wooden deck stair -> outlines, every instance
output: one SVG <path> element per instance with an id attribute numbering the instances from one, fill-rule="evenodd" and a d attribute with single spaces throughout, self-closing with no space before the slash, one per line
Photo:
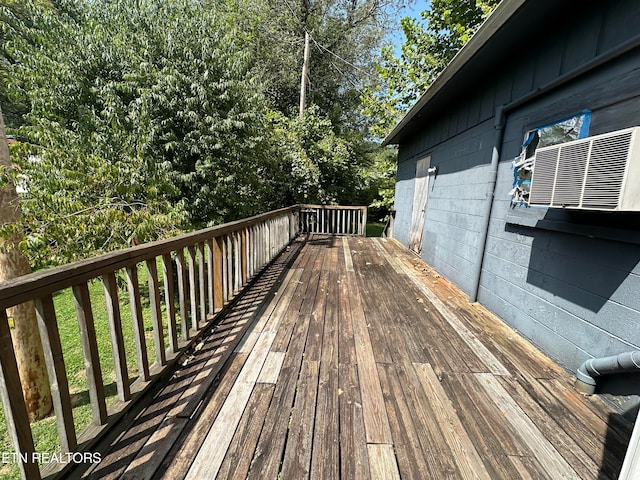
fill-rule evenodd
<path id="1" fill-rule="evenodd" d="M 307 236 L 298 238 L 227 310 L 215 328 L 182 359 L 166 381 L 148 393 L 148 401 L 125 415 L 120 429 L 103 442 L 103 462 L 75 475 L 93 479 L 124 478 L 207 479 L 212 478 L 289 479 L 309 478 L 320 479 L 442 479 L 617 478 L 633 426 L 599 397 L 584 397 L 572 391 L 571 377 L 479 304 L 470 304 L 461 292 L 393 240 L 352 237 Z"/>

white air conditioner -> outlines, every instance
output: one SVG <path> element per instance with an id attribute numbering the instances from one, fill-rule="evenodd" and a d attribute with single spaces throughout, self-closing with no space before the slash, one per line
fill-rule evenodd
<path id="1" fill-rule="evenodd" d="M 562 208 L 619 211 L 640 211 L 640 126 L 586 138 L 548 147 L 540 148 L 536 151 L 529 200 L 529 205 Z"/>

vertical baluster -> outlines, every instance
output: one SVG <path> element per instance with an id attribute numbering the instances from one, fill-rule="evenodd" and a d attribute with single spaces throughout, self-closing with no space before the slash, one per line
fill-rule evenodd
<path id="1" fill-rule="evenodd" d="M 214 260 L 214 300 L 215 310 L 218 311 L 224 306 L 224 293 L 223 276 L 224 272 L 223 263 L 223 238 L 219 236 L 213 240 Z"/>
<path id="2" fill-rule="evenodd" d="M 247 232 L 248 235 L 247 240 L 247 260 L 248 270 L 247 272 L 248 278 L 253 278 L 255 270 L 254 269 L 254 242 L 255 234 L 254 236 L 255 226 L 250 226 Z"/>
<path id="3" fill-rule="evenodd" d="M 233 292 L 235 296 L 238 293 L 241 287 L 241 278 L 240 245 L 240 239 L 239 232 L 235 231 L 233 234 L 232 240 L 233 242 L 233 255 L 234 269 L 233 288 Z"/>
<path id="4" fill-rule="evenodd" d="M 215 312 L 214 287 L 214 249 L 212 243 L 216 240 L 207 240 L 206 243 L 207 256 L 208 260 L 207 265 L 207 275 L 208 309 L 208 315 L 213 316 Z"/>
<path id="5" fill-rule="evenodd" d="M 361 225 L 360 218 L 360 210 L 353 210 L 352 212 L 353 218 L 352 222 L 353 226 L 353 234 L 355 235 L 359 235 L 361 230 L 360 225 Z"/>
<path id="6" fill-rule="evenodd" d="M 196 272 L 196 255 L 194 246 L 187 246 L 188 258 L 188 268 L 189 290 L 190 306 L 191 324 L 191 328 L 197 331 L 199 329 L 198 306 L 197 298 L 198 290 Z"/>
<path id="7" fill-rule="evenodd" d="M 268 220 L 266 223 L 266 227 L 267 237 L 265 245 L 265 264 L 267 264 L 271 261 L 272 257 L 272 241 L 273 231 L 272 220 Z"/>
<path id="8" fill-rule="evenodd" d="M 167 322 L 169 338 L 169 348 L 171 353 L 177 353 L 178 349 L 178 339 L 175 310 L 175 295 L 174 290 L 175 288 L 173 274 L 173 266 L 171 256 L 170 254 L 164 254 L 162 257 L 164 288 L 165 306 L 167 317 Z"/>
<path id="9" fill-rule="evenodd" d="M 5 309 L 0 309 L 0 393 L 3 401 L 5 422 L 8 431 L 16 451 L 16 459 L 23 478 L 39 480 L 41 478 L 38 464 L 34 460 L 35 449 L 27 411 L 24 399 L 7 316 Z"/>
<path id="10" fill-rule="evenodd" d="M 153 336 L 156 353 L 156 361 L 158 365 L 162 366 L 166 365 L 166 356 L 164 340 L 164 330 L 162 322 L 161 303 L 160 287 L 158 277 L 156 259 L 153 258 L 146 261 L 147 273 L 148 273 L 149 295 L 153 328 Z"/>
<path id="11" fill-rule="evenodd" d="M 74 423 L 68 382 L 54 305 L 52 296 L 48 295 L 42 298 L 36 299 L 35 304 L 41 340 L 43 345 L 45 360 L 50 382 L 52 398 L 62 452 L 73 452 L 77 446 L 77 440 Z"/>
<path id="12" fill-rule="evenodd" d="M 327 210 L 331 217 L 331 228 L 330 233 L 334 234 L 339 232 L 339 210 L 332 208 Z"/>
<path id="13" fill-rule="evenodd" d="M 205 267 L 205 263 L 204 244 L 197 244 L 197 260 L 198 266 L 199 288 L 199 297 L 200 315 L 200 319 L 203 324 L 206 324 L 207 316 L 207 309 L 206 305 L 207 295 Z"/>
<path id="14" fill-rule="evenodd" d="M 93 314 L 88 286 L 86 283 L 73 286 L 73 291 L 85 366 L 87 376 L 88 388 L 92 411 L 93 425 L 104 425 L 107 420 L 107 412 L 105 398 L 104 386 L 103 382 Z"/>
<path id="15" fill-rule="evenodd" d="M 226 289 L 226 301 L 232 300 L 233 294 L 233 243 L 231 235 L 225 235 L 225 253 L 226 275 L 225 281 Z"/>
<path id="16" fill-rule="evenodd" d="M 241 285 L 243 286 L 247 284 L 248 274 L 248 254 L 247 250 L 248 236 L 248 229 L 243 228 L 241 232 L 241 246 L 240 250 L 241 268 Z"/>
<path id="17" fill-rule="evenodd" d="M 272 223 L 273 222 L 269 221 L 266 224 L 266 234 L 265 255 L 266 253 L 265 265 L 269 263 L 270 262 L 272 258 L 271 253 L 271 248 L 272 242 L 271 244 L 272 234 Z"/>
<path id="18" fill-rule="evenodd" d="M 133 326 L 137 356 L 137 360 L 140 377 L 142 381 L 148 381 L 150 376 L 149 371 L 148 356 L 146 343 L 145 330 L 143 321 L 137 266 L 134 265 L 126 268 L 127 284 L 129 295 L 129 300 Z"/>
<path id="19" fill-rule="evenodd" d="M 176 263 L 178 282 L 179 312 L 181 319 L 182 340 L 187 340 L 190 338 L 189 331 L 188 310 L 187 303 L 187 282 L 186 265 L 184 257 L 184 253 L 182 249 L 176 250 Z"/>
<path id="20" fill-rule="evenodd" d="M 360 235 L 366 235 L 366 227 L 368 211 L 367 207 L 365 205 L 362 210 L 362 215 L 361 226 Z"/>
<path id="21" fill-rule="evenodd" d="M 112 272 L 107 274 L 103 278 L 103 283 L 105 294 L 106 307 L 110 331 L 118 395 L 119 400 L 127 402 L 130 398 L 130 390 L 123 336 L 122 329 L 117 287 L 115 273 Z"/>
<path id="22" fill-rule="evenodd" d="M 266 236 L 267 232 L 266 222 L 262 221 L 260 225 L 260 241 L 258 250 L 259 254 L 259 264 L 261 270 L 265 263 L 266 256 L 265 249 Z"/>
<path id="23" fill-rule="evenodd" d="M 332 208 L 331 210 L 332 222 L 332 233 L 336 234 L 340 233 L 340 210 Z"/>

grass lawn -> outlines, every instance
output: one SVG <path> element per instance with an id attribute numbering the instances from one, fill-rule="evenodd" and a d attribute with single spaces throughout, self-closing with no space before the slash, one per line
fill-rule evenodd
<path id="1" fill-rule="evenodd" d="M 70 288 L 54 294 L 54 301 L 73 407 L 73 414 L 76 432 L 80 432 L 93 421 L 83 354 L 76 315 L 74 298 Z M 98 345 L 103 382 L 108 406 L 116 399 L 115 372 L 102 282 L 97 279 L 89 283 L 90 295 Z M 123 282 L 119 282 L 119 292 L 123 334 L 125 342 L 126 357 L 128 362 L 129 378 L 133 381 L 138 375 L 137 357 L 127 288 Z M 45 453 L 60 452 L 60 447 L 54 415 L 33 423 L 32 428 L 36 452 Z M 146 265 L 142 264 L 137 267 L 141 292 L 146 343 L 149 362 L 153 363 L 155 359 L 155 351 L 147 285 Z M 14 450 L 6 429 L 4 414 L 0 404 L 0 452 L 13 452 Z M 16 465 L 0 464 L 0 478 L 19 479 L 20 473 Z M 159 272 L 160 282 L 162 286 L 162 269 L 160 265 Z M 164 325 L 165 337 L 168 327 Z"/>
<path id="2" fill-rule="evenodd" d="M 384 230 L 385 225 L 384 223 L 374 222 L 368 222 L 366 225 L 366 236 L 369 237 L 380 237 L 382 234 Z"/>

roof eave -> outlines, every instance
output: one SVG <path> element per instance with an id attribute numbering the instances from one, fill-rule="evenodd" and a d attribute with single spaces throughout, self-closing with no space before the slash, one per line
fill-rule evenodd
<path id="1" fill-rule="evenodd" d="M 416 116 L 442 89 L 453 77 L 457 75 L 464 65 L 480 51 L 494 35 L 522 6 L 528 0 L 503 0 L 489 16 L 471 38 L 455 56 L 433 83 L 382 142 L 382 147 L 393 144 L 398 144 L 400 135 L 405 128 Z"/>

